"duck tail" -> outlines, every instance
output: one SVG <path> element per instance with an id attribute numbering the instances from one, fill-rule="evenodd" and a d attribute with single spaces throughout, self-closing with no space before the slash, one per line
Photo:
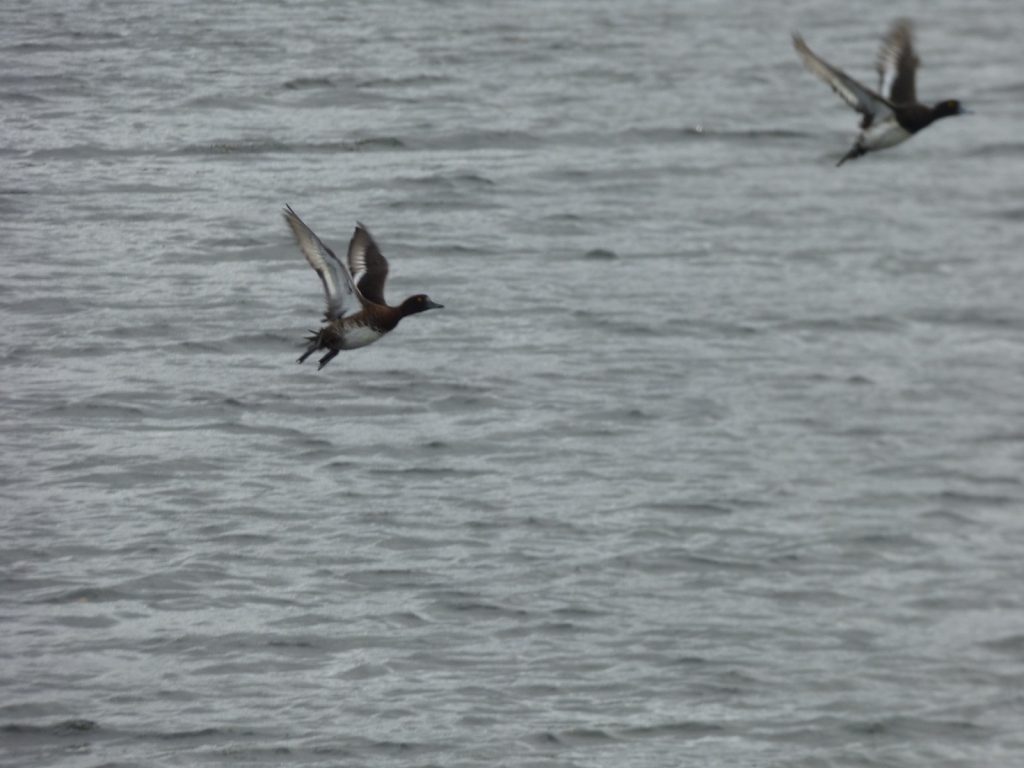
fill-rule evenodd
<path id="1" fill-rule="evenodd" d="M 867 153 L 867 150 L 857 143 L 837 162 L 836 167 L 843 165 L 846 161 L 857 158 Z"/>
<path id="2" fill-rule="evenodd" d="M 311 355 L 323 346 L 322 341 L 322 330 L 310 330 L 309 334 L 306 338 L 307 347 L 304 353 L 298 358 L 297 362 L 301 364 Z"/>

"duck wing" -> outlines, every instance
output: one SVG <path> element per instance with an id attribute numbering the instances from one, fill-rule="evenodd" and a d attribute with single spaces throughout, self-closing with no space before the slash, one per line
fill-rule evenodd
<path id="1" fill-rule="evenodd" d="M 348 266 L 358 290 L 366 300 L 378 304 L 385 305 L 384 286 L 390 267 L 366 227 L 358 222 L 350 243 L 347 256 Z"/>
<path id="2" fill-rule="evenodd" d="M 293 232 L 299 247 L 311 267 L 316 271 L 322 282 L 325 293 L 327 308 L 324 315 L 329 319 L 343 318 L 359 312 L 362 308 L 361 296 L 347 268 L 337 257 L 298 216 L 289 205 L 284 208 L 284 217 Z"/>
<path id="3" fill-rule="evenodd" d="M 876 62 L 876 68 L 879 75 L 879 92 L 882 97 L 895 104 L 916 103 L 915 74 L 920 61 L 913 47 L 911 23 L 904 18 L 894 22 L 883 41 Z"/>
<path id="4" fill-rule="evenodd" d="M 800 35 L 794 33 L 793 38 L 794 47 L 809 70 L 827 84 L 851 107 L 863 116 L 861 127 L 866 128 L 877 118 L 892 112 L 893 106 L 887 100 L 819 57 L 809 48 Z"/>

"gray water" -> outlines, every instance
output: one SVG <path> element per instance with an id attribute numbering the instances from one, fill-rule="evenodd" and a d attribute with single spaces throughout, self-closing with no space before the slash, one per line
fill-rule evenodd
<path id="1" fill-rule="evenodd" d="M 0 763 L 12 766 L 1008 766 L 1024 764 L 1024 257 L 1024 75 L 1020 56 L 1024 11 L 1010 2 L 909 2 L 885 10 L 917 19 L 923 99 L 959 97 L 977 114 L 941 122 L 889 152 L 833 168 L 854 137 L 856 116 L 801 66 L 788 41 L 795 28 L 829 60 L 870 81 L 877 42 L 889 21 L 878 4 L 839 2 L 508 2 L 253 3 L 30 0 L 0 9 L 0 296 L 2 383 L 0 478 Z M 447 308 L 410 318 L 381 343 L 340 356 L 323 371 L 293 362 L 322 308 L 320 288 L 279 215 L 286 202 L 340 252 L 358 219 L 370 226 L 391 263 L 390 301 L 422 290 Z"/>

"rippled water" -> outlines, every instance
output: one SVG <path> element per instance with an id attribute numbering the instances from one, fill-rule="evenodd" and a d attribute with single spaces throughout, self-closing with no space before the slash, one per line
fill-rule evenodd
<path id="1" fill-rule="evenodd" d="M 910 3 L 898 11 L 918 18 L 922 98 L 962 97 L 978 114 L 939 123 L 899 148 L 834 169 L 853 137 L 856 117 L 799 65 L 788 38 L 795 28 L 824 56 L 867 80 L 885 19 L 874 4 L 576 2 L 148 3 L 31 1 L 0 9 L 0 202 L 2 361 L 0 759 L 7 766 L 345 765 L 471 766 L 1014 766 L 1024 756 L 1024 484 L 1024 224 L 1022 13 L 1002 3 Z M 319 288 L 279 216 L 287 202 L 334 248 L 343 250 L 357 218 L 369 224 L 391 263 L 390 300 L 424 290 L 447 309 L 410 318 L 378 345 L 342 355 L 323 371 L 293 363 L 322 306 Z"/>

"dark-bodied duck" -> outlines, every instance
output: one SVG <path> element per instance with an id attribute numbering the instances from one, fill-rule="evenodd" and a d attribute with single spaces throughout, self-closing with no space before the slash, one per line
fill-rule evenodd
<path id="1" fill-rule="evenodd" d="M 412 295 L 395 308 L 386 304 L 383 291 L 389 265 L 363 224 L 357 225 L 349 245 L 346 266 L 287 205 L 284 215 L 306 260 L 317 273 L 323 285 L 326 299 L 324 322 L 319 331 L 311 331 L 306 351 L 298 359 L 299 364 L 316 351 L 323 349 L 329 350 L 319 361 L 319 371 L 342 350 L 354 349 L 373 343 L 395 328 L 403 317 L 443 306 L 423 294 Z"/>
<path id="2" fill-rule="evenodd" d="M 817 56 L 806 44 L 799 34 L 793 34 L 794 46 L 808 69 L 825 82 L 850 106 L 862 115 L 861 131 L 852 148 L 838 161 L 837 166 L 872 151 L 883 149 L 899 144 L 938 119 L 967 112 L 957 100 L 946 100 L 930 106 L 917 102 L 914 76 L 920 62 L 914 50 L 911 25 L 908 20 L 902 19 L 894 22 L 883 41 L 876 62 L 879 79 L 878 92 L 871 90 Z"/>

